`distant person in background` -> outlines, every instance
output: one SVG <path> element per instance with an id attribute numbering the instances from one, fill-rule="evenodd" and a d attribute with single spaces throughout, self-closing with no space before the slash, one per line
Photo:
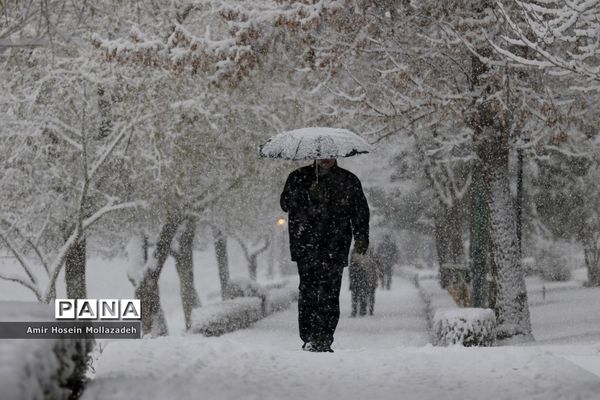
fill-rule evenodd
<path id="1" fill-rule="evenodd" d="M 349 276 L 352 305 L 351 317 L 356 317 L 357 313 L 361 316 L 365 316 L 368 308 L 369 315 L 373 315 L 375 302 L 375 294 L 377 286 L 377 267 L 372 250 L 368 250 L 365 255 L 358 254 L 354 248 L 350 256 L 349 271 Z"/>
<path id="2" fill-rule="evenodd" d="M 343 270 L 348 265 L 348 257 L 352 239 L 354 239 L 356 251 L 361 254 L 366 253 L 369 246 L 369 208 L 359 180 L 354 174 L 337 166 L 336 159 L 322 159 L 315 161 L 316 165 L 309 165 L 298 169 L 290 173 L 281 196 L 280 203 L 283 210 L 289 213 L 290 252 L 292 260 L 297 262 L 300 281 L 298 306 L 299 334 L 304 343 L 302 347 L 305 351 L 322 352 L 333 352 L 331 346 L 340 315 L 339 300 Z"/>
<path id="3" fill-rule="evenodd" d="M 398 250 L 394 240 L 390 234 L 386 233 L 377 248 L 376 256 L 378 265 L 378 270 L 381 287 L 390 290 L 391 286 L 393 267 L 396 262 L 397 262 Z"/>

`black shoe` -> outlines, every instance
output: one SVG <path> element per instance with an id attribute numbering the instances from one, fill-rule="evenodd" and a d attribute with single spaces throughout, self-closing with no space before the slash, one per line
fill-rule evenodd
<path id="1" fill-rule="evenodd" d="M 327 344 L 318 343 L 313 345 L 314 350 L 310 350 L 312 351 L 319 352 L 328 352 L 333 353 L 334 351 L 331 347 L 331 346 Z"/>
<path id="2" fill-rule="evenodd" d="M 310 342 L 305 342 L 302 347 L 302 350 L 312 352 L 328 352 L 332 353 L 335 351 L 328 345 L 321 344 Z"/>
<path id="3" fill-rule="evenodd" d="M 325 352 L 334 353 L 334 350 L 328 345 L 324 345 L 320 347 L 319 348 L 318 352 Z"/>

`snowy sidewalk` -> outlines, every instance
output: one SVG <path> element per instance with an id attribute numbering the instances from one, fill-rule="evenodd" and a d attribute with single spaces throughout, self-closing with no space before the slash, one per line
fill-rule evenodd
<path id="1" fill-rule="evenodd" d="M 492 348 L 436 348 L 429 346 L 423 307 L 416 289 L 408 282 L 395 277 L 393 291 L 377 291 L 376 316 L 357 319 L 349 318 L 349 297 L 346 280 L 342 291 L 342 315 L 334 344 L 335 354 L 302 352 L 297 334 L 296 306 L 257 323 L 254 327 L 217 338 L 206 338 L 198 336 L 166 337 L 152 340 L 110 342 L 96 364 L 96 375 L 83 396 L 83 400 L 126 399 L 325 399 L 412 399 L 417 400 L 462 399 L 600 399 L 600 378 L 568 361 L 564 355 L 557 356 L 551 349 L 533 346 Z M 598 353 L 599 345 L 575 349 L 579 354 Z"/>

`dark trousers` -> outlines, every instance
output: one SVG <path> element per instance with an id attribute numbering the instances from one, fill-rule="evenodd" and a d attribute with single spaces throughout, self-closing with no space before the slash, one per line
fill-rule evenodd
<path id="1" fill-rule="evenodd" d="M 384 271 L 381 273 L 380 277 L 381 285 L 382 289 L 390 290 L 391 288 L 392 274 L 392 269 L 391 265 L 388 269 L 387 266 Z"/>
<path id="2" fill-rule="evenodd" d="M 374 311 L 375 297 L 375 290 L 367 290 L 361 289 L 359 290 L 355 290 L 351 292 L 352 308 L 351 312 L 351 316 L 356 316 L 358 311 L 359 315 L 364 316 L 367 312 L 367 308 L 368 306 L 369 315 L 373 315 Z"/>
<path id="3" fill-rule="evenodd" d="M 299 288 L 298 311 L 299 330 L 300 338 L 305 342 L 312 342 L 316 344 L 331 345 L 334 340 L 333 336 L 339 320 L 340 314 L 339 299 L 343 270 L 343 266 L 335 265 L 325 262 L 299 262 L 298 267 L 300 281 Z"/>

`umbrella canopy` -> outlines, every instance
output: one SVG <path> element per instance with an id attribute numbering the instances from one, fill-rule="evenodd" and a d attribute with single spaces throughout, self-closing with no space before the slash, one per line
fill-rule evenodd
<path id="1" fill-rule="evenodd" d="M 348 130 L 344 129 L 321 127 L 311 127 L 287 131 L 274 136 L 260 146 L 260 154 L 262 157 L 275 158 L 279 158 L 291 160 L 309 160 L 348 157 L 356 154 L 367 153 L 371 151 L 371 146 L 362 138 L 356 134 Z"/>

